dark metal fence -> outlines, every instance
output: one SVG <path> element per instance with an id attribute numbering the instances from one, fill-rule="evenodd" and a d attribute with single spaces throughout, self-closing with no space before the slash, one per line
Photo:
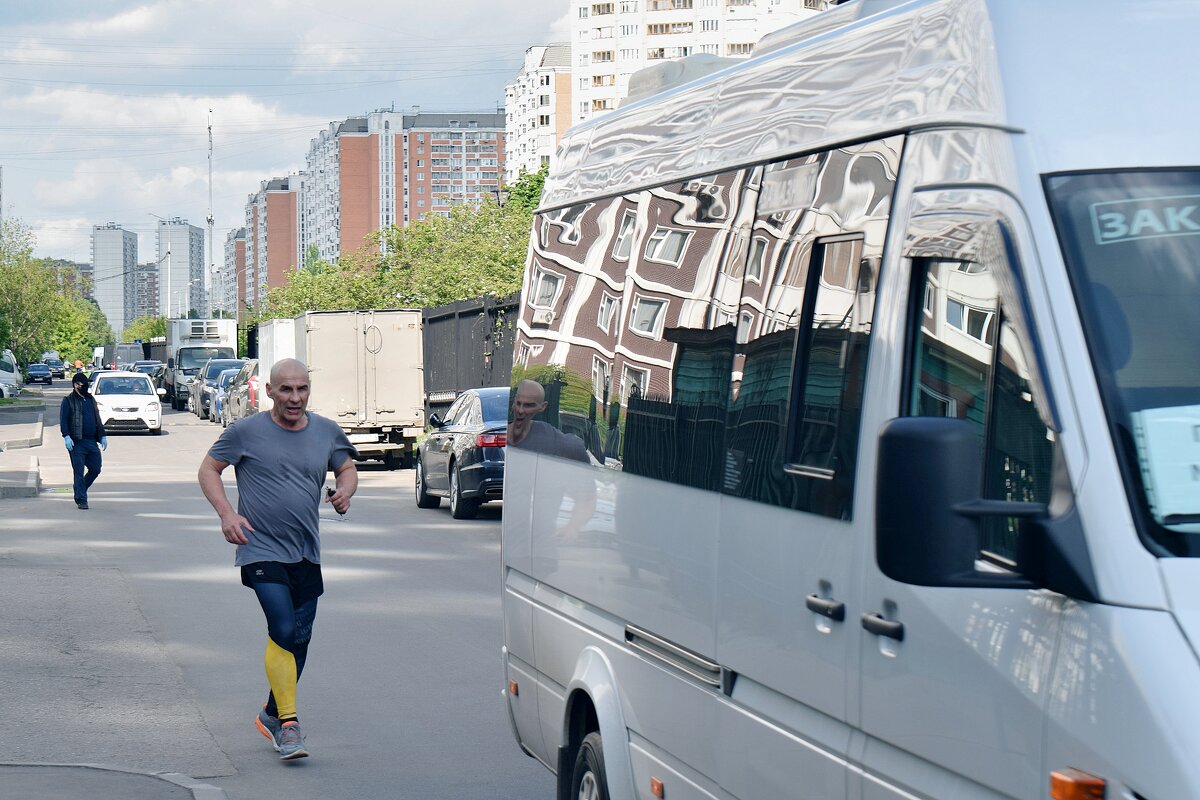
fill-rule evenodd
<path id="1" fill-rule="evenodd" d="M 423 310 L 423 325 L 426 413 L 443 413 L 456 396 L 465 389 L 492 386 L 508 386 L 511 380 L 513 347 L 518 309 L 519 296 L 515 294 L 501 298 L 487 295 Z"/>

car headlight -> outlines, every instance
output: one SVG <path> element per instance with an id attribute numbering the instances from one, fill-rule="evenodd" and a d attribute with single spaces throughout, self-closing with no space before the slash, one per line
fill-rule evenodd
<path id="1" fill-rule="evenodd" d="M 149 413 L 158 413 L 161 408 L 160 404 L 157 402 L 151 402 L 145 407 Z"/>

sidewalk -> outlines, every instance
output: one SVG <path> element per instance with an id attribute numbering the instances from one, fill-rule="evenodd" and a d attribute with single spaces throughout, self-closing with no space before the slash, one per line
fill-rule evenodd
<path id="1" fill-rule="evenodd" d="M 225 774 L 224 755 L 202 746 L 193 760 L 181 759 L 165 743 L 158 724 L 147 724 L 147 713 L 159 716 L 178 729 L 194 729 L 197 720 L 177 706 L 178 678 L 168 658 L 147 630 L 123 583 L 111 570 L 76 563 L 50 552 L 36 554 L 20 539 L 25 526 L 6 523 L 7 519 L 29 519 L 33 503 L 50 515 L 42 523 L 53 530 L 56 500 L 40 498 L 40 457 L 46 409 L 36 405 L 29 408 L 0 407 L 0 591 L 0 601 L 8 611 L 0 632 L 4 655 L 0 660 L 0 695 L 7 697 L 5 713 L 0 716 L 0 799 L 24 800 L 225 800 L 225 791 L 179 772 L 154 771 L 153 765 L 171 763 L 199 774 Z M 92 689 L 103 680 L 120 701 L 106 709 Z M 122 757 L 110 746 L 96 747 L 97 742 L 124 741 L 141 754 L 135 758 Z M 89 757 L 133 763 L 134 768 L 85 762 Z M 71 598 L 87 598 L 81 606 Z M 223 768 L 211 773 L 213 762 Z"/>
<path id="2" fill-rule="evenodd" d="M 0 408 L 0 498 L 36 497 L 40 490 L 40 471 L 37 457 L 21 451 L 27 448 L 36 447 L 42 444 L 44 428 L 44 406 L 21 407 L 5 406 Z"/>

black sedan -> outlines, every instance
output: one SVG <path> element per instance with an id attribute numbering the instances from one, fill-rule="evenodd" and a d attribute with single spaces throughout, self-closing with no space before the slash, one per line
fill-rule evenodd
<path id="1" fill-rule="evenodd" d="M 443 421 L 435 413 L 430 416 L 428 433 L 419 446 L 415 480 L 416 501 L 419 508 L 437 508 L 441 497 L 448 497 L 451 514 L 455 519 L 470 519 L 475 516 L 481 503 L 502 498 L 509 395 L 509 387 L 469 389 L 454 400 Z"/>
<path id="2" fill-rule="evenodd" d="M 47 385 L 52 385 L 52 372 L 50 367 L 44 363 L 30 363 L 27 368 L 27 383 L 41 382 Z"/>

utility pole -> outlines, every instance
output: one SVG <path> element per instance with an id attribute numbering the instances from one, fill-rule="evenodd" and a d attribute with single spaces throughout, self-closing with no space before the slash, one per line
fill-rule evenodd
<path id="1" fill-rule="evenodd" d="M 213 149 L 212 116 L 212 110 L 210 107 L 208 122 L 208 184 L 209 196 L 207 221 L 208 229 L 208 245 L 209 267 L 203 281 L 212 286 L 206 294 L 205 308 L 206 310 L 205 317 L 212 317 L 212 300 L 215 288 L 214 272 L 215 268 L 214 259 L 214 218 L 212 210 L 213 204 L 213 190 L 212 171 Z M 222 303 L 224 299 L 222 290 Z"/>

